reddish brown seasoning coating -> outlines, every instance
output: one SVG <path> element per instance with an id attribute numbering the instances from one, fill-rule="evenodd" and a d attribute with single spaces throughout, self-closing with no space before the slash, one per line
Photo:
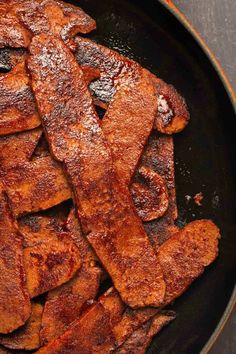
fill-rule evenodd
<path id="1" fill-rule="evenodd" d="M 42 132 L 40 128 L 36 128 L 36 129 L 29 131 L 24 132 L 17 134 L 5 136 L 0 137 L 0 170 L 5 170 L 23 163 L 29 161 L 32 156 L 35 149 L 41 136 Z"/>
<path id="2" fill-rule="evenodd" d="M 153 126 L 157 108 L 157 104 L 154 87 L 151 83 L 149 73 L 139 67 L 133 76 L 128 72 L 122 71 L 122 81 L 110 103 L 106 112 L 103 118 L 101 126 L 107 140 L 111 148 L 114 164 L 119 178 L 125 185 L 129 185 L 131 179 L 140 158 Z"/>
<path id="3" fill-rule="evenodd" d="M 46 346 L 37 351 L 38 354 L 52 354 L 65 353 L 76 354 L 80 353 L 87 354 L 93 354 L 91 353 L 102 354 L 109 353 L 114 346 L 115 339 L 114 339 L 110 322 L 110 314 L 101 303 L 96 303 L 77 321 L 59 338 L 52 341 Z"/>
<path id="4" fill-rule="evenodd" d="M 82 263 L 81 269 L 77 273 L 70 281 L 58 288 L 49 292 L 45 305 L 42 322 L 42 327 L 40 335 L 43 346 L 53 339 L 59 337 L 68 328 L 71 323 L 79 318 L 83 306 L 89 301 L 93 300 L 96 296 L 99 288 L 102 271 L 100 267 L 96 263 L 96 258 L 87 240 L 83 237 L 79 228 L 79 224 L 75 216 L 75 212 L 73 209 L 68 217 L 67 227 L 71 233 L 71 236 L 79 249 Z"/>
<path id="5" fill-rule="evenodd" d="M 159 218 L 164 215 L 168 207 L 168 191 L 164 179 L 158 174 L 148 167 L 142 166 L 138 171 L 144 181 L 145 180 L 146 184 L 138 182 L 133 182 L 130 188 L 133 197 L 134 203 L 139 215 L 143 221 L 148 221 Z"/>
<path id="6" fill-rule="evenodd" d="M 62 233 L 61 238 L 62 239 L 49 241 L 30 247 L 24 248 L 24 261 L 27 280 L 27 285 L 29 292 L 31 298 L 35 297 L 52 289 L 66 282 L 72 278 L 81 265 L 80 254 L 78 248 L 68 235 Z"/>
<path id="7" fill-rule="evenodd" d="M 60 165 L 50 157 L 45 157 L 19 165 L 1 172 L 1 176 L 4 180 L 11 203 L 14 215 L 19 216 L 28 213 L 47 209 L 69 199 L 71 196 L 71 192 L 68 186 L 66 189 L 67 182 Z"/>
<path id="8" fill-rule="evenodd" d="M 217 227 L 211 220 L 197 220 L 187 225 L 161 246 L 158 252 L 158 258 L 163 270 L 166 286 L 165 303 L 168 304 L 181 295 L 188 287 L 204 270 L 204 268 L 214 261 L 218 254 L 218 241 L 220 237 L 219 229 Z"/>
<path id="9" fill-rule="evenodd" d="M 101 77 L 90 85 L 90 90 L 94 98 L 96 104 L 97 104 L 104 108 L 108 107 L 120 84 L 127 80 L 126 75 L 128 74 L 130 78 L 134 79 L 136 71 L 141 69 L 139 64 L 129 59 L 110 49 L 84 38 L 76 37 L 75 41 L 77 46 L 76 57 L 80 65 L 88 65 L 100 69 L 101 73 Z M 176 133 L 184 129 L 189 120 L 189 114 L 185 101 L 174 88 L 173 86 L 167 84 L 162 80 L 158 78 L 154 75 L 149 73 L 150 77 L 148 81 L 152 81 L 155 88 L 155 94 L 158 105 L 158 109 L 156 113 L 155 126 L 161 133 L 170 134 Z M 147 118 L 147 115 L 143 121 L 143 124 Z"/>
<path id="10" fill-rule="evenodd" d="M 39 335 L 41 324 L 43 308 L 42 304 L 32 302 L 32 310 L 30 318 L 27 320 L 26 324 L 19 329 L 10 334 L 0 336 L 0 343 L 7 347 L 11 349 L 26 350 L 32 350 L 36 349 L 40 347 L 40 339 Z"/>
<path id="11" fill-rule="evenodd" d="M 0 12 L 1 16 L 0 25 L 0 47 L 28 47 L 30 43 L 32 35 L 43 33 L 51 33 L 56 35 L 60 35 L 63 40 L 67 41 L 77 33 L 87 33 L 96 28 L 96 24 L 94 20 L 78 7 L 68 4 L 58 0 L 7 0 L 9 1 L 1 0 L 0 3 Z"/>
<path id="12" fill-rule="evenodd" d="M 29 85 L 29 78 L 25 70 L 25 66 L 24 62 L 23 62 L 16 65 L 14 69 L 8 73 L 4 74 L 0 74 L 0 135 L 3 135 L 23 131 L 32 129 L 39 126 L 40 122 L 36 108 L 33 96 L 31 89 Z"/>
<path id="13" fill-rule="evenodd" d="M 2 184 L 0 184 L 0 263 L 0 333 L 8 333 L 13 331 L 24 324 L 29 317 L 30 316 L 31 308 L 28 291 L 26 285 L 26 277 L 23 264 L 22 238 L 17 228 L 11 213 L 7 197 Z"/>
<path id="14" fill-rule="evenodd" d="M 161 312 L 154 316 L 152 319 L 145 323 L 139 328 L 133 332 L 131 336 L 127 339 L 121 347 L 114 351 L 115 354 L 145 354 L 150 344 L 152 339 L 157 333 L 161 331 L 162 328 L 170 323 L 175 317 L 174 312 L 169 312 Z"/>
<path id="15" fill-rule="evenodd" d="M 178 228 L 175 226 L 174 221 L 177 217 L 177 210 L 176 199 L 175 184 L 174 161 L 174 150 L 173 139 L 171 136 L 167 136 L 161 135 L 156 132 L 152 132 L 141 160 L 140 165 L 149 167 L 156 172 L 165 179 L 166 185 L 168 190 L 169 200 L 168 208 L 164 215 L 160 219 L 151 221 L 145 223 L 145 229 L 156 248 L 157 248 L 168 239 L 175 233 L 177 232 Z"/>
<path id="16" fill-rule="evenodd" d="M 57 38 L 50 36 L 43 35 L 34 37 L 30 49 L 31 54 L 28 65 L 32 78 L 32 85 L 51 150 L 56 158 L 64 163 L 65 169 L 73 188 L 79 216 L 83 230 L 104 266 L 110 275 L 123 300 L 134 308 L 148 305 L 159 306 L 162 302 L 165 291 L 165 284 L 162 277 L 162 272 L 158 263 L 153 249 L 144 230 L 141 222 L 135 211 L 127 188 L 118 182 L 117 176 L 113 168 L 111 154 L 107 142 L 99 125 L 99 120 L 96 114 L 81 71 L 73 56 L 62 42 Z"/>

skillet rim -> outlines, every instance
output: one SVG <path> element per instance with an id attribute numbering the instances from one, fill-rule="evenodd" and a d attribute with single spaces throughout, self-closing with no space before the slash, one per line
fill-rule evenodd
<path id="1" fill-rule="evenodd" d="M 192 25 L 178 8 L 173 4 L 171 0 L 157 0 L 163 6 L 178 20 L 191 35 L 199 45 L 202 50 L 206 55 L 212 65 L 216 71 L 228 95 L 230 101 L 233 107 L 235 114 L 236 112 L 236 95 L 220 63 L 211 50 L 199 34 Z M 227 306 L 223 313 L 221 318 L 219 322 L 214 331 L 201 351 L 200 354 L 207 354 L 211 349 L 222 332 L 228 320 L 229 319 L 236 304 L 236 284 L 235 286 Z"/>

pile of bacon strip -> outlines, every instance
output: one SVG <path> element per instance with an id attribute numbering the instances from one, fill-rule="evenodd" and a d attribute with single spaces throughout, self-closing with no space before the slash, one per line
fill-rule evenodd
<path id="1" fill-rule="evenodd" d="M 172 134 L 179 132 L 188 124 L 189 116 L 185 102 L 175 89 L 133 61 L 78 34 L 91 32 L 96 26 L 95 21 L 78 7 L 56 0 L 0 0 L 0 229 L 0 353 L 14 353 L 16 349 L 21 353 L 28 350 L 40 353 L 100 354 L 115 353 L 138 354 L 145 353 L 153 337 L 167 324 L 175 318 L 175 312 L 164 309 L 180 296 L 216 257 L 218 253 L 219 230 L 211 220 L 197 220 L 180 229 L 175 226 L 177 211 L 175 194 L 173 143 Z"/>

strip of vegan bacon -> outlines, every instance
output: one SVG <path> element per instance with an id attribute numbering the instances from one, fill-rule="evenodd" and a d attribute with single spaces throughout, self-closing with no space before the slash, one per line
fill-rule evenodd
<path id="1" fill-rule="evenodd" d="M 154 322 L 158 316 L 158 309 L 152 308 L 146 308 L 135 310 L 128 307 L 124 310 L 124 306 L 121 301 L 118 293 L 112 287 L 88 310 L 87 314 L 74 322 L 70 329 L 65 332 L 62 336 L 51 342 L 46 346 L 39 350 L 39 354 L 54 354 L 68 351 L 73 354 L 82 352 L 83 345 L 88 351 L 88 353 L 96 353 L 107 354 L 113 352 L 125 343 L 131 345 L 136 331 L 142 335 L 142 327 L 148 321 L 154 317 Z M 166 305 L 181 295 L 193 281 L 203 272 L 204 268 L 214 261 L 217 256 L 218 252 L 219 229 L 209 220 L 199 220 L 191 223 L 181 230 L 163 245 L 159 249 L 158 256 L 162 264 L 166 282 L 167 283 L 165 301 L 163 305 Z M 104 335 L 100 337 L 95 326 L 102 322 L 102 334 L 106 333 L 106 339 Z M 86 324 L 90 331 L 86 333 L 86 337 L 81 338 L 81 331 Z M 98 336 L 100 340 L 99 347 L 94 348 L 91 343 L 97 343 Z"/>
<path id="2" fill-rule="evenodd" d="M 140 166 L 146 166 L 156 172 L 165 179 L 166 185 L 168 190 L 169 200 L 168 208 L 164 215 L 159 219 L 147 222 L 144 224 L 146 231 L 157 249 L 163 243 L 173 235 L 179 229 L 175 226 L 174 221 L 177 217 L 177 211 L 175 187 L 174 160 L 174 150 L 173 137 L 161 135 L 156 132 L 152 132 L 140 162 Z M 137 173 L 134 179 L 137 179 L 141 182 Z"/>
<path id="3" fill-rule="evenodd" d="M 154 316 L 152 319 L 145 323 L 139 328 L 135 331 L 132 334 L 124 343 L 121 347 L 114 351 L 115 354 L 145 354 L 147 349 L 149 346 L 153 337 L 159 332 L 160 332 L 162 328 L 170 323 L 175 317 L 174 312 L 163 311 Z"/>
<path id="4" fill-rule="evenodd" d="M 40 122 L 36 108 L 33 95 L 31 89 L 29 85 L 29 78 L 25 70 L 25 66 L 24 62 L 23 62 L 16 65 L 14 69 L 8 73 L 4 74 L 0 74 L 0 135 L 10 134 L 13 133 L 32 129 L 38 127 L 40 124 Z"/>
<path id="5" fill-rule="evenodd" d="M 5 136 L 0 136 L 0 169 L 3 170 L 8 169 L 15 166 L 25 162 L 29 161 L 32 156 L 35 149 L 42 134 L 42 130 L 40 128 L 36 128 L 36 129 L 29 131 L 24 132 L 17 134 Z"/>
<path id="6" fill-rule="evenodd" d="M 29 298 L 29 294 L 26 285 L 26 277 L 23 265 L 22 237 L 17 228 L 11 212 L 7 196 L 1 183 L 0 185 L 0 263 L 0 333 L 8 333 L 13 331 L 24 324 L 30 315 L 31 309 Z"/>
<path id="7" fill-rule="evenodd" d="M 158 258 L 162 267 L 166 284 L 165 304 L 168 304 L 181 295 L 197 277 L 203 273 L 205 267 L 212 263 L 218 255 L 218 245 L 220 234 L 218 227 L 210 220 L 199 220 L 192 222 L 179 231 L 161 246 L 158 252 Z"/>
<path id="8" fill-rule="evenodd" d="M 101 77 L 90 85 L 90 90 L 94 98 L 96 104 L 97 104 L 104 108 L 107 108 L 112 100 L 120 84 L 127 80 L 127 75 L 133 80 L 137 71 L 141 68 L 139 64 L 129 59 L 110 49 L 96 43 L 88 39 L 76 37 L 75 41 L 77 46 L 76 55 L 79 64 L 98 68 L 101 72 Z M 155 126 L 161 133 L 170 134 L 176 133 L 184 129 L 189 120 L 189 114 L 185 101 L 172 86 L 167 84 L 162 80 L 149 72 L 150 78 L 148 79 L 154 83 L 156 98 L 158 102 L 158 109 L 156 113 Z"/>
<path id="9" fill-rule="evenodd" d="M 0 0 L 0 30 L 0 47 L 28 47 L 30 43 L 32 35 L 43 33 L 51 33 L 56 35 L 60 35 L 63 40 L 67 41 L 77 33 L 87 33 L 96 28 L 96 22 L 80 8 L 63 2 L 58 0 L 47 0 L 43 1 L 39 0 Z"/>
<path id="10" fill-rule="evenodd" d="M 26 162 L 20 165 L 1 171 L 1 176 L 4 180 L 11 203 L 13 211 L 15 216 L 19 216 L 28 213 L 44 210 L 59 204 L 64 201 L 70 199 L 71 195 L 71 191 L 67 185 L 66 179 L 60 165 L 50 157 L 46 157 L 38 159 L 34 161 Z"/>
<path id="11" fill-rule="evenodd" d="M 12 333 L 5 335 L 0 336 L 0 343 L 6 347 L 10 349 L 27 350 L 32 350 L 36 349 L 40 347 L 40 339 L 39 334 L 41 326 L 42 317 L 43 309 L 43 305 L 33 302 L 32 305 L 32 310 L 30 318 L 27 320 L 26 324 L 17 330 Z"/>
<path id="12" fill-rule="evenodd" d="M 75 201 L 78 209 L 78 213 L 84 233 L 111 277 L 123 300 L 132 307 L 153 306 L 161 305 L 165 292 L 165 285 L 157 258 L 145 232 L 141 221 L 136 213 L 127 187 L 120 183 L 113 167 L 111 151 L 100 126 L 91 98 L 84 81 L 82 71 L 76 62 L 72 54 L 60 39 L 51 36 L 42 35 L 34 37 L 30 48 L 31 55 L 28 64 L 32 79 L 32 85 L 40 113 L 42 121 L 52 153 L 56 159 L 64 163 L 65 170 L 73 187 Z"/>
<path id="13" fill-rule="evenodd" d="M 75 216 L 75 212 L 73 209 L 68 218 L 67 225 L 67 229 L 71 232 L 71 236 L 79 249 L 82 263 L 81 269 L 77 273 L 69 282 L 49 292 L 45 305 L 42 322 L 42 328 L 40 334 L 42 344 L 46 344 L 53 339 L 60 336 L 73 322 L 79 318 L 82 310 L 86 303 L 95 299 L 99 288 L 102 272 L 101 267 L 96 264 L 97 259 L 88 242 L 82 235 L 80 230 L 79 223 Z"/>

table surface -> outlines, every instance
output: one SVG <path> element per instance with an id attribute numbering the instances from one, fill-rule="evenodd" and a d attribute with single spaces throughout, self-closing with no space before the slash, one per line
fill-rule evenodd
<path id="1" fill-rule="evenodd" d="M 236 0 L 171 0 L 182 12 L 202 37 L 220 62 L 228 77 L 234 90 L 236 91 L 236 18 Z M 236 309 L 234 309 L 230 319 L 209 354 L 236 354 Z"/>

